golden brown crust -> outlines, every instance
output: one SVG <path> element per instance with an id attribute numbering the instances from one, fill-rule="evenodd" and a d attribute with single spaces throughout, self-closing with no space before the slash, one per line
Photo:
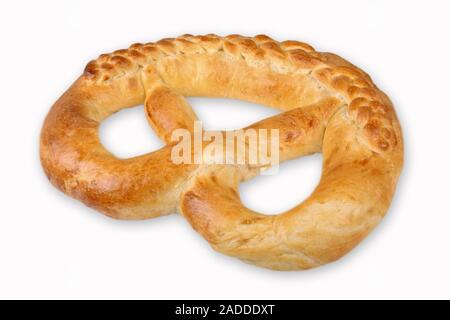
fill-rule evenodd
<path id="1" fill-rule="evenodd" d="M 252 38 L 235 35 L 230 35 L 224 38 L 214 35 L 198 36 L 184 35 L 178 38 L 163 39 L 155 43 L 139 44 L 133 44 L 128 49 L 118 50 L 110 54 L 103 54 L 97 59 L 90 62 L 85 69 L 85 76 L 90 79 L 100 81 L 111 81 L 113 78 L 140 71 L 145 66 L 154 64 L 158 59 L 180 55 L 201 55 L 222 52 L 229 57 L 245 61 L 248 65 L 254 67 L 268 66 L 276 73 L 308 73 L 335 94 L 341 96 L 349 105 L 349 113 L 360 126 L 367 141 L 374 150 L 381 152 L 393 147 L 397 142 L 398 132 L 392 127 L 392 122 L 397 120 L 391 104 L 375 86 L 367 74 L 336 55 L 316 52 L 310 45 L 296 41 L 290 41 L 278 42 L 264 35 L 259 35 Z"/>
<path id="2" fill-rule="evenodd" d="M 133 44 L 129 48 L 102 55 L 88 64 L 83 74 L 55 104 L 46 119 L 41 136 L 41 161 L 50 181 L 64 192 L 113 217 L 128 219 L 148 218 L 173 212 L 177 206 L 194 227 L 218 250 L 258 265 L 275 269 L 299 269 L 313 267 L 336 259 L 356 245 L 376 224 L 387 210 L 402 166 L 403 146 L 400 126 L 391 103 L 385 94 L 378 89 L 366 73 L 334 54 L 317 52 L 310 45 L 296 41 L 278 42 L 265 35 L 250 37 L 235 35 L 221 37 L 211 34 L 203 36 L 186 35 L 145 44 Z M 277 128 L 281 131 L 280 156 L 284 160 L 319 151 L 324 153 L 323 177 L 319 186 L 304 203 L 279 216 L 267 217 L 250 211 L 240 203 L 237 188 L 239 182 L 254 175 L 254 166 L 176 165 L 170 161 L 170 137 L 173 130 L 183 128 L 191 130 L 195 115 L 183 96 L 231 97 L 261 103 L 287 112 L 253 125 L 257 128 Z M 160 150 L 133 159 L 117 159 L 101 146 L 97 132 L 99 123 L 113 112 L 145 102 L 149 123 L 168 145 Z"/>

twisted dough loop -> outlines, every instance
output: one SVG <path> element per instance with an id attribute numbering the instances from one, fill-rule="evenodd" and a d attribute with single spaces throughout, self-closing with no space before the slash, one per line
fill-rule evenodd
<path id="1" fill-rule="evenodd" d="M 403 147 L 400 127 L 391 103 L 385 94 L 378 90 L 367 74 L 336 55 L 316 52 L 310 45 L 295 41 L 278 42 L 262 35 L 251 38 L 234 35 L 223 37 L 213 35 L 199 36 L 185 35 L 175 39 L 166 39 L 153 43 L 133 45 L 129 48 L 102 55 L 88 64 L 84 73 L 53 107 L 46 119 L 41 136 L 41 161 L 50 181 L 66 193 L 111 216 L 123 219 L 144 219 L 174 212 L 177 208 L 216 250 L 260 266 L 283 270 L 311 268 L 337 259 L 359 243 L 380 220 L 388 209 L 402 165 Z M 172 131 L 178 128 L 191 129 L 197 117 L 183 96 L 231 97 L 267 105 L 286 111 L 279 115 L 254 124 L 252 128 L 280 129 L 280 156 L 282 161 L 321 151 L 324 159 L 322 179 L 313 194 L 300 205 L 278 216 L 265 216 L 245 208 L 239 200 L 238 183 L 257 174 L 260 166 L 214 165 L 174 165 L 170 158 Z M 150 124 L 158 135 L 168 144 L 158 151 L 132 159 L 118 159 L 103 148 L 98 139 L 98 125 L 104 118 L 123 108 L 143 103 Z"/>
<path id="2" fill-rule="evenodd" d="M 382 152 L 396 146 L 398 135 L 392 127 L 392 121 L 396 119 L 390 101 L 382 92 L 378 90 L 367 74 L 337 56 L 327 53 L 317 53 L 310 45 L 296 41 L 290 41 L 278 42 L 264 35 L 260 35 L 250 38 L 237 35 L 230 35 L 224 38 L 212 35 L 201 36 L 184 35 L 178 38 L 163 39 L 155 43 L 139 44 L 132 44 L 129 49 L 118 50 L 110 54 L 103 54 L 96 60 L 91 61 L 84 70 L 87 77 L 97 81 L 111 81 L 126 74 L 138 72 L 144 66 L 153 64 L 160 59 L 173 56 L 199 54 L 213 54 L 222 51 L 228 58 L 244 60 L 249 66 L 257 68 L 267 67 L 278 73 L 298 73 L 309 74 L 336 95 L 349 104 L 349 114 L 358 124 L 364 133 L 364 137 L 374 151 Z"/>

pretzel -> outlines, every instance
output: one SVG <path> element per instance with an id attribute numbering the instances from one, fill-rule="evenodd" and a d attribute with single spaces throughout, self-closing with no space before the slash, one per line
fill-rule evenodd
<path id="1" fill-rule="evenodd" d="M 63 192 L 112 217 L 120 219 L 144 219 L 168 214 L 178 210 L 215 250 L 255 265 L 278 270 L 308 269 L 336 260 L 357 245 L 380 221 L 389 207 L 403 163 L 403 144 L 400 126 L 389 98 L 375 86 L 370 77 L 360 69 L 334 54 L 318 52 L 305 43 L 294 41 L 278 42 L 264 35 L 249 37 L 234 35 L 223 37 L 211 34 L 203 36 L 184 35 L 180 37 L 161 40 L 155 43 L 133 44 L 129 48 L 102 55 L 88 64 L 84 72 L 53 106 L 45 120 L 41 133 L 40 154 L 42 165 L 50 181 Z M 238 184 L 257 175 L 265 165 L 259 164 L 172 163 L 170 154 L 174 144 L 170 139 L 175 129 L 183 128 L 191 132 L 197 118 L 184 96 L 228 97 L 263 104 L 284 112 L 254 124 L 248 128 L 275 128 L 280 130 L 279 160 L 283 161 L 318 152 L 323 153 L 323 167 L 321 181 L 312 194 L 301 204 L 279 215 L 267 216 L 248 209 L 240 202 Z M 119 159 L 106 150 L 99 141 L 98 130 L 100 122 L 113 113 L 143 103 L 151 126 L 166 145 L 157 151 L 130 159 Z"/>

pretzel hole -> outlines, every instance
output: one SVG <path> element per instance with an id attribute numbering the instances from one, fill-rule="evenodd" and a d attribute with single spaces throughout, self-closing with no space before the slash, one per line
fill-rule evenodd
<path id="1" fill-rule="evenodd" d="M 188 100 L 195 112 L 197 116 L 202 122 L 203 129 L 208 130 L 234 130 L 246 127 L 256 122 L 280 113 L 280 111 L 263 105 L 247 102 L 242 100 L 223 98 L 212 98 L 197 97 L 193 98 L 188 98 Z"/>
<path id="2" fill-rule="evenodd" d="M 145 115 L 143 105 L 131 108 L 123 109 L 107 118 L 100 123 L 99 133 L 100 141 L 107 150 L 119 158 L 125 159 L 145 154 L 160 149 L 164 144 L 148 124 Z"/>
<path id="3" fill-rule="evenodd" d="M 302 203 L 312 192 L 319 182 L 321 176 L 322 154 L 315 154 L 313 155 L 299 158 L 281 163 L 274 174 L 260 175 L 239 185 L 239 191 L 241 202 L 248 208 L 257 212 L 268 215 L 275 215 L 286 211 Z M 294 188 L 287 186 L 296 186 Z"/>

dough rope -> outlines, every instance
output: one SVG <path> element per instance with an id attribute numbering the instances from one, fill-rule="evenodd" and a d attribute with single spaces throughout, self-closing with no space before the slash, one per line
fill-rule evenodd
<path id="1" fill-rule="evenodd" d="M 163 39 L 155 43 L 139 44 L 132 44 L 129 49 L 118 50 L 110 54 L 103 54 L 96 60 L 91 61 L 85 69 L 85 75 L 95 81 L 112 81 L 118 77 L 138 72 L 145 66 L 155 63 L 158 59 L 172 56 L 194 54 L 210 54 L 223 51 L 227 57 L 244 60 L 248 65 L 254 67 L 269 66 L 274 72 L 287 73 L 303 73 L 308 74 L 335 93 L 349 104 L 349 113 L 364 131 L 365 137 L 373 149 L 379 152 L 383 151 L 396 144 L 397 135 L 392 127 L 392 121 L 395 117 L 391 104 L 387 97 L 375 87 L 369 76 L 359 69 L 333 54 L 316 52 L 310 45 L 296 41 L 277 42 L 264 35 L 260 35 L 250 38 L 237 35 L 230 35 L 224 38 L 213 35 L 200 36 L 184 35 L 178 38 Z"/>
<path id="2" fill-rule="evenodd" d="M 403 162 L 403 144 L 400 126 L 389 98 L 378 89 L 366 73 L 334 54 L 317 52 L 310 45 L 296 41 L 278 42 L 266 36 L 245 37 L 237 35 L 222 37 L 210 34 L 203 36 L 186 35 L 145 44 L 133 44 L 129 48 L 102 55 L 88 64 L 84 73 L 53 106 L 42 128 L 40 149 L 42 165 L 51 182 L 65 193 L 110 216 L 121 219 L 144 219 L 179 211 L 216 250 L 254 264 L 278 270 L 307 269 L 338 259 L 363 239 L 383 217 L 389 206 Z M 280 130 L 280 156 L 282 161 L 317 152 L 323 152 L 323 174 L 319 184 L 310 197 L 298 206 L 277 216 L 265 216 L 245 208 L 239 200 L 238 183 L 254 176 L 261 167 L 255 166 L 188 164 L 175 165 L 170 158 L 172 131 L 179 128 L 191 129 L 197 117 L 184 96 L 230 97 L 263 104 L 282 110 L 281 114 L 253 124 L 249 128 L 276 128 Z M 152 153 L 129 159 L 119 159 L 104 149 L 99 140 L 98 129 L 100 122 L 113 113 L 143 103 L 150 125 L 168 145 Z"/>

